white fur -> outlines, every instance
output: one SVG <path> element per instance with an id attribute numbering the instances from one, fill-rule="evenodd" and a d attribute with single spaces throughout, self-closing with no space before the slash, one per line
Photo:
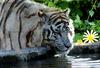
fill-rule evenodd
<path id="1" fill-rule="evenodd" d="M 11 44 L 8 34 L 9 36 L 9 32 L 10 32 L 12 41 L 13 49 L 15 50 L 19 50 L 18 34 L 19 30 L 19 24 L 20 26 L 19 21 L 19 16 L 21 17 L 22 23 L 23 27 L 22 25 L 22 30 L 20 38 L 21 42 L 21 46 L 22 48 L 26 48 L 26 35 L 31 29 L 35 29 L 37 25 L 39 26 L 38 27 L 35 31 L 33 37 L 34 35 L 34 41 L 30 43 L 29 44 L 30 47 L 34 47 L 36 45 L 40 46 L 39 45 L 41 44 L 42 40 L 42 34 L 41 36 L 42 32 L 41 34 L 42 30 L 42 27 L 39 25 L 37 24 L 40 24 L 37 22 L 40 22 L 40 17 L 38 15 L 39 10 L 42 10 L 47 8 L 49 8 L 41 4 L 34 2 L 29 1 L 31 0 L 25 0 L 25 2 L 24 2 L 28 8 L 25 8 L 23 12 L 22 12 L 20 16 L 18 12 L 18 15 L 16 15 L 17 9 L 18 11 L 19 5 L 17 8 L 13 8 L 12 12 L 6 22 L 6 41 L 4 40 L 3 33 L 3 28 L 4 28 L 2 24 L 0 28 L 0 33 L 1 43 L 2 41 L 1 45 L 1 49 L 11 50 Z M 0 18 L 1 21 L 2 16 L 6 16 L 7 11 L 8 13 L 8 8 L 9 10 L 11 3 L 15 0 L 9 0 L 9 1 L 6 5 L 3 10 L 3 13 L 1 13 Z M 26 15 L 30 15 L 31 14 L 35 14 L 37 15 L 30 17 L 32 18 L 25 18 Z M 20 5 L 22 5 L 21 3 Z M 26 14 L 27 13 L 29 14 Z"/>

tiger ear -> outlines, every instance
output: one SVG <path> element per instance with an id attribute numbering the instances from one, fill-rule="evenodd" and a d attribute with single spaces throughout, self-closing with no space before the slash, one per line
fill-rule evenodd
<path id="1" fill-rule="evenodd" d="M 48 17 L 46 13 L 44 11 L 40 10 L 38 13 L 38 15 L 40 18 L 41 24 L 45 24 L 48 19 Z"/>
<path id="2" fill-rule="evenodd" d="M 44 11 L 42 10 L 41 10 L 38 12 L 38 16 L 41 17 L 45 17 L 46 15 Z"/>
<path id="3" fill-rule="evenodd" d="M 62 12 L 64 13 L 68 16 L 69 16 L 70 10 L 69 8 L 66 9 Z"/>

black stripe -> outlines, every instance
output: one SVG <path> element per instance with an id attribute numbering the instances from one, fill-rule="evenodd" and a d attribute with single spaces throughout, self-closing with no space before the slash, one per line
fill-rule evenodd
<path id="1" fill-rule="evenodd" d="M 64 21 L 66 20 L 61 20 L 61 22 L 63 22 L 66 26 L 66 24 L 69 25 L 69 24 L 68 20 Z"/>
<path id="2" fill-rule="evenodd" d="M 49 17 L 53 19 L 55 16 L 59 14 L 60 13 L 54 13 Z"/>
<path id="3" fill-rule="evenodd" d="M 20 0 L 22 1 L 18 1 L 15 6 L 16 7 L 20 5 L 23 1 L 26 1 L 24 0 Z"/>
<path id="4" fill-rule="evenodd" d="M 5 36 L 6 29 L 5 31 L 5 28 L 7 19 L 10 15 L 12 11 L 14 4 L 18 1 L 16 0 L 11 4 L 11 5 L 6 15 L 3 26 L 4 27 L 3 32 Z"/>
<path id="5" fill-rule="evenodd" d="M 59 32 L 54 31 L 52 26 L 49 28 L 51 29 L 53 33 L 60 34 L 58 35 L 62 36 L 61 33 L 62 32 L 57 31 Z"/>
<path id="6" fill-rule="evenodd" d="M 54 25 L 56 26 L 62 23 L 64 24 L 68 24 L 69 26 L 69 23 L 67 21 L 63 20 L 62 20 L 58 22 Z"/>
<path id="7" fill-rule="evenodd" d="M 57 17 L 52 21 L 55 22 L 60 19 L 62 20 L 63 19 L 67 19 L 61 16 Z"/>
<path id="8" fill-rule="evenodd" d="M 49 39 L 50 31 L 49 29 L 44 29 L 43 32 L 43 36 L 44 40 L 46 36 L 48 40 Z"/>
<path id="9" fill-rule="evenodd" d="M 21 27 L 19 27 L 18 40 L 20 48 L 21 49 L 22 48 L 21 45 L 20 37 L 22 30 L 22 25 L 21 14 L 25 7 L 24 5 L 23 5 L 20 10 L 19 15 L 19 23 L 20 21 L 19 26 Z"/>
<path id="10" fill-rule="evenodd" d="M 47 37 L 49 40 L 50 30 L 48 28 L 47 33 L 48 31 Z"/>
<path id="11" fill-rule="evenodd" d="M 42 35 L 43 35 L 43 39 L 45 39 L 45 30 L 44 28 Z"/>
<path id="12" fill-rule="evenodd" d="M 0 26 L 1 26 L 3 19 L 3 17 L 2 17 L 0 22 Z"/>
<path id="13" fill-rule="evenodd" d="M 16 13 L 17 15 L 18 13 L 21 9 L 22 9 L 25 4 L 23 3 L 18 9 Z"/>
<path id="14" fill-rule="evenodd" d="M 5 5 L 7 4 L 9 0 L 8 0 L 4 2 L 1 7 L 1 14 L 3 10 Z M 4 16 L 3 15 L 0 22 L 0 26 L 1 26 L 3 19 Z"/>
<path id="15" fill-rule="evenodd" d="M 51 20 L 57 17 L 57 15 L 52 16 L 54 17 L 50 17 L 50 21 Z"/>
<path id="16" fill-rule="evenodd" d="M 1 13 L 4 7 L 8 2 L 10 0 L 6 0 L 3 4 L 1 8 Z"/>
<path id="17" fill-rule="evenodd" d="M 9 31 L 9 35 L 11 46 L 12 51 L 13 50 L 12 41 L 10 32 Z"/>
<path id="18" fill-rule="evenodd" d="M 58 22 L 54 25 L 56 26 L 62 23 L 61 20 L 60 22 Z"/>
<path id="19" fill-rule="evenodd" d="M 65 19 L 66 21 L 66 16 L 62 15 L 60 14 L 62 13 L 55 13 L 50 16 L 50 21 L 52 21 L 52 23 L 56 21 L 58 20 L 56 19 Z"/>
<path id="20" fill-rule="evenodd" d="M 51 21 L 55 19 L 56 17 L 57 19 L 57 15 L 52 16 L 54 17 L 50 17 L 49 21 Z"/>
<path id="21" fill-rule="evenodd" d="M 56 12 L 58 13 L 53 13 L 50 17 L 51 20 L 58 16 L 64 16 L 63 19 L 65 17 L 66 19 L 66 15 L 65 15 L 60 12 Z"/>
<path id="22" fill-rule="evenodd" d="M 54 34 L 56 32 L 54 31 L 52 26 L 50 26 L 50 30 L 51 29 Z"/>
<path id="23" fill-rule="evenodd" d="M 19 45 L 21 50 L 22 46 L 21 48 L 20 36 L 22 29 L 22 23 L 20 15 L 19 17 L 19 23 L 20 21 L 19 25 L 20 27 L 19 28 L 18 39 Z"/>
<path id="24" fill-rule="evenodd" d="M 29 47 L 28 42 L 29 44 L 29 42 L 32 38 L 32 31 L 31 30 L 27 33 L 26 38 L 26 47 Z"/>
<path id="25" fill-rule="evenodd" d="M 60 17 L 56 17 L 56 18 L 52 20 L 52 22 L 53 24 L 57 22 L 56 21 L 60 19 Z"/>
<path id="26" fill-rule="evenodd" d="M 6 22 L 12 11 L 13 7 L 17 1 L 18 0 L 15 0 L 11 5 L 5 17 L 4 24 L 3 23 L 3 28 L 4 40 L 5 38 L 6 26 Z M 5 39 L 5 41 L 6 41 L 6 40 Z"/>

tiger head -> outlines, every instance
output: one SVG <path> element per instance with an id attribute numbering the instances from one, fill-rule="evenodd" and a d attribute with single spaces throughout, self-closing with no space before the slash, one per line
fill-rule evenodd
<path id="1" fill-rule="evenodd" d="M 43 31 L 42 36 L 43 34 L 43 40 L 42 45 L 44 45 L 49 46 L 49 47 L 54 49 L 55 50 L 57 51 L 55 52 L 63 52 L 67 51 L 71 48 L 72 48 L 74 34 L 74 30 L 73 23 L 72 19 L 69 18 L 69 14 L 70 10 L 65 10 L 67 11 L 53 12 L 48 12 L 46 13 L 42 11 L 38 14 L 42 17 L 42 21 L 40 22 L 45 23 L 43 26 Z"/>

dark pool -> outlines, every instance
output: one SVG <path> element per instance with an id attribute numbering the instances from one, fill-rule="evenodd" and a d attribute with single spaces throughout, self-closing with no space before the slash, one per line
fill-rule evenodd
<path id="1" fill-rule="evenodd" d="M 62 57 L 58 58 L 51 58 L 43 60 L 37 60 L 29 62 L 25 62 L 13 63 L 15 62 L 11 63 L 7 63 L 3 64 L 0 63 L 0 68 L 100 68 L 100 55 L 96 54 L 91 54 L 93 55 L 86 54 L 88 55 L 78 55 L 70 56 L 63 58 Z"/>

